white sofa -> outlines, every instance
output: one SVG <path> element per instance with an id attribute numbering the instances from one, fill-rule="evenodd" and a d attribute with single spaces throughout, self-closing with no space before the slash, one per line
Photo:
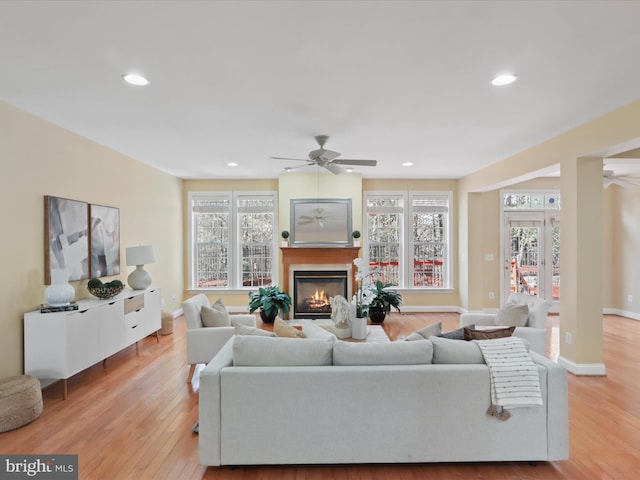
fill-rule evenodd
<path id="1" fill-rule="evenodd" d="M 187 326 L 187 361 L 190 366 L 187 383 L 191 383 L 196 364 L 205 364 L 209 362 L 235 333 L 235 329 L 233 326 L 225 327 L 205 327 L 202 322 L 201 315 L 202 306 L 209 306 L 210 302 L 205 294 L 198 294 L 193 297 L 183 302 L 182 306 Z M 232 318 L 234 322 L 254 327 L 256 326 L 256 317 L 252 314 L 234 314 Z"/>
<path id="2" fill-rule="evenodd" d="M 507 299 L 507 303 L 519 305 L 528 305 L 528 317 L 527 326 L 520 326 L 515 329 L 514 335 L 525 339 L 529 342 L 531 350 L 541 355 L 545 356 L 547 351 L 547 338 L 548 338 L 546 325 L 548 312 L 551 306 L 550 302 L 544 299 L 522 293 L 511 293 Z M 468 312 L 460 315 L 460 327 L 466 327 L 473 324 L 481 328 L 491 326 L 496 326 L 497 317 L 497 313 L 475 312 Z"/>
<path id="3" fill-rule="evenodd" d="M 343 348 L 348 342 L 329 342 L 317 339 L 294 339 L 255 337 L 250 343 L 243 336 L 234 336 L 200 374 L 199 409 L 199 462 L 204 465 L 329 464 L 439 462 L 540 461 L 568 459 L 568 402 L 566 369 L 541 356 L 531 352 L 538 369 L 544 406 L 511 409 L 511 417 L 505 422 L 487 414 L 490 398 L 490 377 L 487 364 L 393 364 L 346 366 L 351 347 Z M 247 347 L 261 342 L 284 342 L 289 352 L 303 351 L 315 358 L 314 365 L 287 366 L 281 363 L 290 353 L 283 354 L 274 346 L 256 349 Z M 355 344 L 361 349 L 391 349 L 392 355 L 402 363 L 402 350 L 424 348 L 430 341 Z M 237 348 L 248 349 L 249 362 L 246 355 L 239 361 Z M 247 366 L 261 359 L 273 365 Z M 470 343 L 458 340 L 445 340 L 449 342 Z"/>

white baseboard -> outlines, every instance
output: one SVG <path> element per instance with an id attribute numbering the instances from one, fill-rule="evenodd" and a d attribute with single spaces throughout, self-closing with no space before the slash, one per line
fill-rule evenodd
<path id="1" fill-rule="evenodd" d="M 559 355 L 558 360 L 558 364 L 563 366 L 571 373 L 578 376 L 606 376 L 606 368 L 603 363 L 583 364 L 578 364 Z"/>
<path id="2" fill-rule="evenodd" d="M 632 312 L 620 309 L 612 308 L 604 308 L 603 310 L 603 314 L 607 314 L 623 316 L 624 317 L 635 320 L 640 320 L 640 314 L 635 312 Z"/>

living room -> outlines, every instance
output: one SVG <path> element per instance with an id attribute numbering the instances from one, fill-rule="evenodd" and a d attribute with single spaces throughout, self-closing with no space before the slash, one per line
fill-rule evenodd
<path id="1" fill-rule="evenodd" d="M 501 301 L 502 266 L 497 260 L 487 261 L 487 255 L 500 259 L 501 188 L 559 190 L 563 200 L 563 286 L 559 326 L 559 354 L 577 374 L 594 371 L 607 373 L 603 353 L 602 312 L 640 320 L 640 307 L 632 299 L 640 299 L 640 289 L 636 271 L 640 241 L 634 220 L 640 201 L 640 189 L 601 188 L 603 157 L 633 156 L 640 143 L 640 101 L 633 100 L 512 154 L 459 178 L 406 177 L 402 178 L 368 178 L 366 173 L 343 180 L 322 173 L 319 198 L 350 198 L 353 203 L 353 228 L 364 231 L 362 205 L 364 191 L 452 191 L 453 203 L 452 247 L 453 287 L 444 291 L 404 291 L 404 312 L 442 312 L 456 314 L 464 311 L 499 308 Z M 216 178 L 188 179 L 167 172 L 57 125 L 55 121 L 3 101 L 0 105 L 2 190 L 0 196 L 7 204 L 2 213 L 3 226 L 21 234 L 5 237 L 1 259 L 7 273 L 0 282 L 5 313 L 0 321 L 0 377 L 23 374 L 23 313 L 37 309 L 44 300 L 44 227 L 43 196 L 50 195 L 119 208 L 122 248 L 149 243 L 154 246 L 158 261 L 148 267 L 155 285 L 162 288 L 163 309 L 179 315 L 182 301 L 196 293 L 189 288 L 188 259 L 189 191 L 278 191 L 278 232 L 289 227 L 289 200 L 306 190 L 316 196 L 317 175 L 279 173 L 271 178 Z M 227 293 L 208 291 L 212 301 L 221 296 L 231 312 L 247 312 L 247 292 Z M 73 283 L 77 299 L 90 297 L 85 280 Z M 122 257 L 120 278 L 124 280 L 129 271 Z M 264 158 L 280 153 L 270 149 L 264 151 Z M 566 343 L 566 333 L 573 333 L 573 343 Z M 548 175 L 561 168 L 562 177 Z"/>

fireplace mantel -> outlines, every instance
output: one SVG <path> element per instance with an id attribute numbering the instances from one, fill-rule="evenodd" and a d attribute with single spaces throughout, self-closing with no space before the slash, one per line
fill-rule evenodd
<path id="1" fill-rule="evenodd" d="M 358 258 L 360 247 L 281 247 L 283 264 L 283 291 L 290 292 L 290 269 L 291 265 L 302 264 L 315 264 L 319 265 L 326 264 L 339 264 L 352 265 L 354 259 Z M 355 268 L 351 268 L 352 276 L 351 282 L 352 290 L 351 295 L 355 295 Z"/>

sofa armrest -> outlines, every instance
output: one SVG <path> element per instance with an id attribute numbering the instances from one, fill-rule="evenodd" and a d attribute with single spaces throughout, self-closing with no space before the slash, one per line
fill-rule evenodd
<path id="1" fill-rule="evenodd" d="M 230 339 L 200 373 L 199 402 L 199 464 L 216 466 L 221 464 L 221 439 L 220 435 L 221 429 L 221 373 L 223 369 L 233 365 L 233 339 Z"/>
<path id="2" fill-rule="evenodd" d="M 548 456 L 546 460 L 550 461 L 565 460 L 569 458 L 569 429 L 568 406 L 568 386 L 567 373 L 566 369 L 545 357 L 534 352 L 530 352 L 531 358 L 538 364 L 546 368 L 547 373 L 546 378 L 547 397 L 545 403 L 547 409 L 548 451 Z"/>
<path id="3" fill-rule="evenodd" d="M 245 325 L 245 326 L 256 327 L 256 316 L 252 314 L 235 314 L 230 316 L 231 322 L 234 323 Z"/>
<path id="4" fill-rule="evenodd" d="M 491 326 L 495 325 L 496 314 L 492 313 L 472 312 L 467 313 L 460 314 L 460 327 L 465 327 L 473 324 L 477 325 L 486 326 Z"/>
<path id="5" fill-rule="evenodd" d="M 191 364 L 208 363 L 220 350 L 225 344 L 235 333 L 235 327 L 201 327 L 203 328 L 187 329 L 187 362 Z"/>

